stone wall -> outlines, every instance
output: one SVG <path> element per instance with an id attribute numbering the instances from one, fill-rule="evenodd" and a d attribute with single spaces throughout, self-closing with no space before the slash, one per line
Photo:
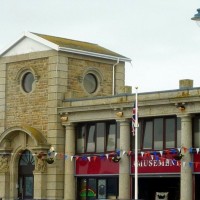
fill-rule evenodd
<path id="1" fill-rule="evenodd" d="M 45 136 L 47 133 L 47 124 L 48 120 L 47 113 L 47 103 L 48 95 L 47 91 L 48 87 L 48 76 L 47 78 L 48 60 L 45 58 L 40 58 L 42 59 L 22 61 L 21 62 L 7 63 L 6 68 L 7 73 L 6 78 L 6 119 L 5 127 L 6 129 L 11 127 L 27 125 L 35 128 L 41 131 Z M 36 83 L 34 90 L 30 93 L 26 93 L 22 91 L 21 84 L 18 79 L 17 75 L 22 68 L 26 69 L 32 68 L 36 72 L 39 77 L 38 81 Z"/>
<path id="2" fill-rule="evenodd" d="M 100 88 L 97 93 L 96 96 L 102 96 L 111 95 L 112 91 L 112 65 L 110 64 L 101 63 L 98 61 L 85 60 L 81 59 L 73 58 L 69 58 L 69 69 L 68 86 L 68 90 L 72 92 L 76 97 L 87 97 L 88 93 L 84 91 L 83 82 L 84 74 L 88 72 L 86 71 L 91 69 L 96 70 L 98 71 L 102 79 Z"/>

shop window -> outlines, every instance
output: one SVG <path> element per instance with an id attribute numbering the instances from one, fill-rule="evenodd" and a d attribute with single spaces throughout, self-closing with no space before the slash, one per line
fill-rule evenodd
<path id="1" fill-rule="evenodd" d="M 181 130 L 180 123 L 180 119 L 173 116 L 169 117 L 168 115 L 168 117 L 164 117 L 146 118 L 141 118 L 139 119 L 138 138 L 138 147 L 139 149 L 148 150 L 160 150 L 168 148 L 175 148 L 179 145 L 180 147 Z M 134 149 L 134 136 L 132 142 L 132 146 Z"/>
<path id="2" fill-rule="evenodd" d="M 77 131 L 77 146 L 76 144 L 77 148 L 77 152 L 82 153 L 84 153 L 84 148 L 85 140 L 84 139 L 86 134 L 85 131 L 85 127 L 84 126 L 80 126 L 79 129 L 79 131 Z"/>
<path id="3" fill-rule="evenodd" d="M 193 129 L 194 143 L 194 147 L 197 148 L 200 146 L 200 116 L 198 115 L 194 117 L 193 122 Z"/>
<path id="4" fill-rule="evenodd" d="M 100 123 L 102 122 L 96 124 L 97 130 L 96 128 L 97 136 L 97 142 L 98 140 L 96 147 L 96 151 L 99 152 L 104 152 L 105 141 L 104 137 L 105 127 L 105 123 Z"/>
<path id="5" fill-rule="evenodd" d="M 77 199 L 80 200 L 85 200 L 108 199 L 112 198 L 113 199 L 117 199 L 118 193 L 118 178 L 116 177 L 103 177 L 99 178 L 87 177 L 80 177 L 82 178 L 78 178 L 77 183 L 78 183 L 77 186 L 78 186 L 77 191 L 78 196 Z"/>
<path id="6" fill-rule="evenodd" d="M 148 149 L 151 148 L 153 143 L 152 144 L 153 140 L 153 123 L 151 121 L 147 121 L 145 124 L 144 129 L 144 134 L 143 147 L 144 149 Z"/>
<path id="7" fill-rule="evenodd" d="M 175 147 L 175 120 L 172 118 L 168 119 L 166 119 L 166 131 L 165 136 L 166 144 L 166 148 L 171 148 Z"/>
<path id="8" fill-rule="evenodd" d="M 116 124 L 109 124 L 108 126 L 107 141 L 106 151 L 115 151 L 116 143 Z"/>
<path id="9" fill-rule="evenodd" d="M 87 140 L 87 144 L 86 142 L 87 147 L 86 151 L 89 152 L 95 152 L 95 125 L 89 125 L 88 129 Z"/>
<path id="10" fill-rule="evenodd" d="M 119 124 L 114 121 L 106 121 L 108 122 L 82 123 L 78 123 L 76 133 L 77 137 L 76 144 L 76 149 L 77 153 L 101 153 L 114 151 L 119 148 Z"/>

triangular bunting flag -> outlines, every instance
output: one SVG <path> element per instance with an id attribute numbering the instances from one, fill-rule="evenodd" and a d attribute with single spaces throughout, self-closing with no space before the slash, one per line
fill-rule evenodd
<path id="1" fill-rule="evenodd" d="M 71 156 L 71 162 L 73 160 L 73 156 Z"/>
<path id="2" fill-rule="evenodd" d="M 93 157 L 94 161 L 96 160 L 97 156 L 95 156 Z"/>
<path id="3" fill-rule="evenodd" d="M 183 147 L 184 153 L 186 153 L 188 149 L 186 148 L 188 147 Z"/>
<path id="4" fill-rule="evenodd" d="M 193 163 L 191 162 L 189 162 L 189 166 L 192 167 L 193 165 Z"/>
<path id="5" fill-rule="evenodd" d="M 197 155 L 199 152 L 199 148 L 196 148 Z"/>
<path id="6" fill-rule="evenodd" d="M 78 160 L 79 158 L 79 156 L 76 156 L 75 159 Z"/>
<path id="7" fill-rule="evenodd" d="M 161 156 L 163 155 L 163 151 L 159 151 Z"/>
<path id="8" fill-rule="evenodd" d="M 198 162 L 195 162 L 195 168 L 197 168 L 199 164 Z"/>

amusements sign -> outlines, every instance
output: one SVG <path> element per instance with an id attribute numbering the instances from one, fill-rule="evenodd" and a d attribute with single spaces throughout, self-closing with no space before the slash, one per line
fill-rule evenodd
<path id="1" fill-rule="evenodd" d="M 194 172 L 200 173 L 200 154 L 196 153 L 195 152 L 194 157 L 193 168 Z"/>
<path id="2" fill-rule="evenodd" d="M 139 174 L 150 173 L 148 174 L 157 173 L 178 173 L 176 174 L 180 173 L 180 166 L 181 162 L 174 159 L 172 155 L 162 156 L 153 156 L 155 155 L 144 156 L 138 155 L 138 172 Z M 135 172 L 135 163 L 134 154 L 131 159 L 131 173 L 134 174 Z"/>

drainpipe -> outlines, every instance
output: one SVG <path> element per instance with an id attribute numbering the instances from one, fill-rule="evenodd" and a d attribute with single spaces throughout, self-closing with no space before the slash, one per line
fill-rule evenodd
<path id="1" fill-rule="evenodd" d="M 119 59 L 118 57 L 117 61 L 113 66 L 113 80 L 112 91 L 112 95 L 115 95 L 115 65 L 116 67 L 119 63 Z"/>

